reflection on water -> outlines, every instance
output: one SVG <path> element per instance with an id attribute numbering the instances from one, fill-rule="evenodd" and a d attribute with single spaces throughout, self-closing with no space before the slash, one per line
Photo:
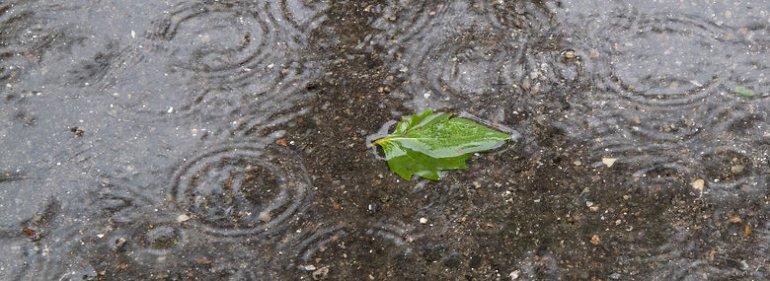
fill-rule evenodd
<path id="1" fill-rule="evenodd" d="M 507 279 L 529 280 L 588 279 L 765 279 L 770 275 L 767 207 L 770 137 L 768 111 L 770 92 L 770 13 L 763 1 L 732 3 L 622 1 L 618 2 L 525 0 L 435 1 L 405 0 L 366 1 L 280 0 L 68 1 L 10 0 L 0 3 L 0 243 L 0 280 L 170 279 L 231 280 L 315 279 Z M 402 181 L 391 175 L 382 161 L 364 148 L 364 138 L 392 118 L 428 107 L 468 114 L 522 132 L 521 141 L 475 159 L 470 171 L 451 173 L 440 183 Z"/>

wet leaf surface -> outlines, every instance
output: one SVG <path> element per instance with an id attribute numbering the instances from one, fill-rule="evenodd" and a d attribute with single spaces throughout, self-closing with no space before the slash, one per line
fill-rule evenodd
<path id="1" fill-rule="evenodd" d="M 511 134 L 495 130 L 471 120 L 453 116 L 448 113 L 435 113 L 431 110 L 426 110 L 418 114 L 406 116 L 397 124 L 393 133 L 375 141 L 374 144 L 378 145 L 383 149 L 389 168 L 404 179 L 409 180 L 415 175 L 432 180 L 439 180 L 441 170 L 467 169 L 466 162 L 472 153 L 485 151 L 497 148 L 512 138 Z"/>

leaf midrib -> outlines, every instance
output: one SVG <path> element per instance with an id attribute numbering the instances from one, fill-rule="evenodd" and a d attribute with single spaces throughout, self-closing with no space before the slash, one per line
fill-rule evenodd
<path id="1" fill-rule="evenodd" d="M 449 137 L 438 138 L 436 137 L 386 137 L 379 140 L 375 141 L 375 144 L 380 144 L 388 141 L 399 140 L 433 140 L 452 139 L 463 139 L 465 138 Z M 494 139 L 498 139 L 496 138 L 488 137 L 490 138 L 480 138 L 480 140 Z"/>

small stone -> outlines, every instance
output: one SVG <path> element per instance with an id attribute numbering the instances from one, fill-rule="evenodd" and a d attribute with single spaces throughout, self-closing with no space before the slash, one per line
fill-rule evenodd
<path id="1" fill-rule="evenodd" d="M 313 271 L 317 270 L 316 266 L 312 265 L 301 265 L 298 267 L 302 270 L 307 271 Z"/>
<path id="2" fill-rule="evenodd" d="M 610 167 L 612 167 L 615 163 L 617 160 L 617 158 L 613 158 L 606 157 L 602 158 L 602 162 L 605 166 Z"/>
<path id="3" fill-rule="evenodd" d="M 426 224 L 428 221 L 428 219 L 424 217 L 423 217 L 419 219 L 420 224 Z"/>
<path id="4" fill-rule="evenodd" d="M 190 217 L 188 215 L 184 214 L 180 214 L 177 218 L 177 222 L 180 222 L 181 223 L 186 221 L 190 219 Z"/>
<path id="5" fill-rule="evenodd" d="M 614 273 L 613 273 L 608 277 L 611 279 L 615 280 L 619 280 L 621 278 L 621 274 L 616 272 Z"/>
<path id="6" fill-rule="evenodd" d="M 702 179 L 695 179 L 691 184 L 694 190 L 695 189 L 697 191 L 702 192 L 705 186 L 705 181 Z"/>
<path id="7" fill-rule="evenodd" d="M 579 160 L 575 160 L 574 162 L 573 160 L 573 165 L 577 166 L 581 166 L 582 164 L 583 163 Z"/>
<path id="8" fill-rule="evenodd" d="M 281 138 L 277 140 L 276 139 L 275 143 L 282 146 L 286 147 L 290 144 L 289 143 L 285 138 Z"/>
<path id="9" fill-rule="evenodd" d="M 324 267 L 323 267 L 316 270 L 312 273 L 312 276 L 314 280 L 320 280 L 326 278 L 330 270 L 328 266 Z"/>
<path id="10" fill-rule="evenodd" d="M 201 265 L 208 265 L 212 264 L 212 261 L 208 258 L 204 256 L 198 256 L 200 257 L 196 257 L 194 260 L 195 263 Z"/>
<path id="11" fill-rule="evenodd" d="M 22 229 L 22 233 L 27 236 L 31 238 L 35 238 L 37 236 L 37 232 L 31 228 L 25 227 L 23 228 Z"/>
<path id="12" fill-rule="evenodd" d="M 749 270 L 750 266 L 748 264 L 745 260 L 741 260 L 740 265 L 741 265 L 740 268 L 742 271 L 746 271 Z"/>
<path id="13" fill-rule="evenodd" d="M 564 52 L 564 58 L 569 59 L 574 59 L 576 56 L 575 52 L 571 50 Z"/>
<path id="14" fill-rule="evenodd" d="M 515 270 L 511 272 L 508 276 L 509 276 L 511 280 L 517 280 L 520 276 L 520 272 L 519 270 Z"/>
<path id="15" fill-rule="evenodd" d="M 120 237 L 114 240 L 114 247 L 113 249 L 117 251 L 118 250 L 122 249 L 122 247 L 126 244 L 127 240 L 127 239 L 123 237 Z"/>
<path id="16" fill-rule="evenodd" d="M 750 237 L 752 233 L 752 229 L 750 225 L 749 224 L 745 224 L 743 230 L 744 237 L 746 238 Z"/>
<path id="17" fill-rule="evenodd" d="M 742 218 L 740 216 L 736 215 L 732 215 L 728 220 L 731 223 L 738 224 L 742 223 Z"/>
<path id="18" fill-rule="evenodd" d="M 600 57 L 601 55 L 598 50 L 594 49 L 591 49 L 589 53 L 589 57 L 593 59 L 596 59 Z"/>
<path id="19" fill-rule="evenodd" d="M 595 205 L 590 207 L 589 206 L 589 210 L 593 212 L 598 212 L 599 210 L 599 205 Z"/>
<path id="20" fill-rule="evenodd" d="M 76 137 L 82 137 L 84 135 L 85 131 L 83 128 L 79 127 L 71 127 L 70 130 Z"/>
<path id="21" fill-rule="evenodd" d="M 595 234 L 591 237 L 590 243 L 594 245 L 599 245 L 601 243 L 601 239 L 599 235 Z"/>
<path id="22" fill-rule="evenodd" d="M 260 213 L 258 217 L 260 221 L 264 223 L 269 222 L 272 218 L 270 213 L 266 211 L 264 211 Z"/>
<path id="23" fill-rule="evenodd" d="M 734 174 L 739 174 L 745 170 L 745 166 L 743 165 L 735 165 L 731 167 L 731 172 Z"/>

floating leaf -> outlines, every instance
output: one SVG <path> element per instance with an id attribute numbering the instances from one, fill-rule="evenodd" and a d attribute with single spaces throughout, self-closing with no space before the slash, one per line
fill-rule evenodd
<path id="1" fill-rule="evenodd" d="M 446 113 L 434 113 L 430 110 L 426 110 L 419 114 L 406 116 L 397 124 L 393 133 L 374 142 L 382 148 L 390 169 L 403 178 L 409 180 L 415 175 L 432 180 L 440 180 L 440 171 L 467 168 L 466 162 L 471 153 L 485 151 L 499 147 L 507 140 L 511 139 L 513 135 L 492 129 L 466 118 L 455 117 Z"/>
<path id="2" fill-rule="evenodd" d="M 743 86 L 739 86 L 735 87 L 734 91 L 738 96 L 746 98 L 750 98 L 755 96 L 755 92 L 754 91 Z"/>

